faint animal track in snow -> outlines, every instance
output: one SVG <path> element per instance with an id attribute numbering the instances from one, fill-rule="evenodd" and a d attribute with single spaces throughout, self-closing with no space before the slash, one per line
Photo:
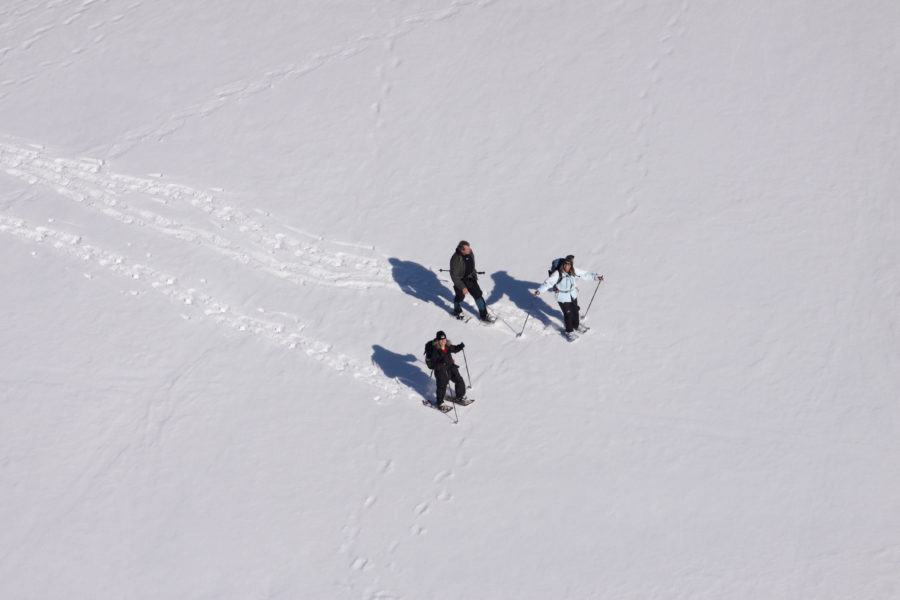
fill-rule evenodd
<path id="1" fill-rule="evenodd" d="M 34 47 L 49 36 L 59 37 L 58 29 L 62 26 L 69 27 L 85 15 L 97 2 L 93 0 L 84 0 L 80 2 L 70 2 L 58 1 L 38 3 L 21 0 L 17 2 L 4 2 L 4 8 L 0 8 L 0 38 L 10 41 L 11 46 L 0 50 L 0 67 L 9 55 L 32 52 Z M 115 23 L 123 19 L 126 15 L 119 14 L 106 21 L 98 21 L 87 27 L 88 31 L 98 30 L 111 22 Z M 12 40 L 17 28 L 24 31 L 28 22 L 38 25 L 17 42 Z M 42 68 L 59 65 L 64 66 L 66 61 L 50 60 L 40 64 Z M 104 34 L 93 35 L 92 43 L 98 43 L 104 40 Z M 125 7 L 128 12 L 136 10 L 141 4 L 137 2 Z M 72 52 L 84 51 L 83 47 Z M 72 36 L 72 32 L 67 32 L 66 36 Z M 71 11 L 64 14 L 58 14 L 63 11 Z"/>
<path id="2" fill-rule="evenodd" d="M 441 471 L 435 476 L 433 480 L 435 483 L 439 483 L 445 479 L 446 479 L 452 476 L 452 472 L 448 471 Z"/>
<path id="3" fill-rule="evenodd" d="M 277 88 L 279 84 L 289 79 L 303 77 L 328 65 L 360 54 L 377 42 L 391 42 L 422 27 L 452 18 L 469 6 L 486 7 L 494 0 L 454 0 L 447 6 L 393 19 L 385 31 L 360 34 L 341 44 L 315 51 L 298 63 L 283 64 L 265 69 L 265 74 L 262 78 L 233 81 L 213 91 L 210 98 L 180 110 L 162 122 L 134 130 L 125 135 L 125 141 L 111 148 L 111 156 L 119 156 L 140 141 L 147 139 L 162 140 L 181 129 L 192 118 L 206 116 L 234 102 Z"/>
<path id="4" fill-rule="evenodd" d="M 337 552 L 346 556 L 348 570 L 340 585 L 350 591 L 364 588 L 363 598 L 390 598 L 395 597 L 386 591 L 377 591 L 377 573 L 386 569 L 395 571 L 397 566 L 386 557 L 395 554 L 400 542 L 395 539 L 386 544 L 382 539 L 373 540 L 371 536 L 365 535 L 368 523 L 380 519 L 381 514 L 376 506 L 378 502 L 378 488 L 385 484 L 385 476 L 393 470 L 393 459 L 388 458 L 377 460 L 372 478 L 368 483 L 369 493 L 361 503 L 348 516 L 342 531 L 343 541 Z M 386 564 L 377 564 L 375 561 L 384 556 Z"/>
<path id="5" fill-rule="evenodd" d="M 647 70 L 649 74 L 649 82 L 639 93 L 639 99 L 645 106 L 645 114 L 634 123 L 632 130 L 638 142 L 638 148 L 633 160 L 639 170 L 641 178 L 647 177 L 649 170 L 646 159 L 651 142 L 651 125 L 656 114 L 657 108 L 654 97 L 654 91 L 662 80 L 661 67 L 667 57 L 671 56 L 674 50 L 672 43 L 674 39 L 682 37 L 686 30 L 682 22 L 689 9 L 688 2 L 682 2 L 677 12 L 669 18 L 660 35 L 659 40 L 662 47 L 661 53 L 652 58 L 647 65 Z M 617 223 L 639 211 L 636 199 L 637 185 L 630 185 L 625 191 L 626 206 L 612 221 Z"/>
<path id="6" fill-rule="evenodd" d="M 342 529 L 342 533 L 344 540 L 338 550 L 341 553 L 347 553 L 358 538 L 360 531 L 359 527 L 354 524 L 347 524 Z M 355 523 L 355 519 L 351 516 L 350 521 Z"/>
<path id="7" fill-rule="evenodd" d="M 443 502 L 447 502 L 453 499 L 453 496 L 448 490 L 444 489 L 439 491 L 436 497 L 439 500 Z"/>
<path id="8" fill-rule="evenodd" d="M 449 482 L 455 477 L 455 468 L 460 467 L 464 468 L 470 464 L 471 460 L 464 455 L 464 449 L 467 444 L 467 439 L 463 438 L 459 441 L 452 468 L 444 469 L 437 472 L 432 479 L 433 484 L 427 494 L 425 499 L 423 499 L 412 508 L 413 521 L 409 528 L 411 536 L 421 536 L 428 532 L 425 522 L 432 512 L 440 513 L 442 504 L 453 502 L 454 498 Z"/>

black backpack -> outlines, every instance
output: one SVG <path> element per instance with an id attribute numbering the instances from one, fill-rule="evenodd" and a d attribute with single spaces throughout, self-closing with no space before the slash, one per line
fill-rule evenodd
<path id="1" fill-rule="evenodd" d="M 562 258 L 557 258 L 552 261 L 551 267 L 548 271 L 548 276 L 552 275 L 552 273 L 559 270 L 560 264 L 566 260 L 563 256 Z"/>
<path id="2" fill-rule="evenodd" d="M 548 276 L 552 275 L 556 271 L 558 274 L 557 285 L 562 279 L 562 273 L 559 269 L 561 264 L 567 259 L 562 257 L 553 260 L 551 266 L 550 270 L 548 270 Z M 551 290 L 551 291 L 556 292 L 557 288 L 555 284 Z"/>
<path id="3" fill-rule="evenodd" d="M 425 362 L 429 369 L 433 370 L 432 359 L 431 361 L 432 344 L 433 340 L 429 340 L 425 345 L 424 354 L 425 358 Z"/>

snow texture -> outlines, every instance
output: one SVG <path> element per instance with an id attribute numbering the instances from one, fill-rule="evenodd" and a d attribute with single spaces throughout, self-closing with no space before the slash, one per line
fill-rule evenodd
<path id="1" fill-rule="evenodd" d="M 537 0 L 402 0 L 367 2 L 151 2 L 9 0 L 0 7 L 0 520 L 0 598 L 325 598 L 894 599 L 900 597 L 900 177 L 899 3 L 800 1 L 767 6 L 736 2 Z M 421 406 L 435 391 L 421 348 L 438 329 L 467 347 L 459 362 L 480 401 L 444 416 Z M 605 274 L 604 283 L 579 282 L 590 333 L 567 345 L 552 294 L 532 298 L 552 258 L 572 253 L 576 268 Z M 448 259 L 460 238 L 472 243 L 494 326 L 452 321 Z"/>

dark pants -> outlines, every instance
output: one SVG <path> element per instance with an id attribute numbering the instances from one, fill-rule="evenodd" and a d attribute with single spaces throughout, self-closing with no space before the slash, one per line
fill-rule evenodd
<path id="1" fill-rule="evenodd" d="M 565 329 L 567 333 L 571 332 L 577 329 L 579 324 L 579 312 L 580 310 L 576 299 L 570 302 L 560 302 L 559 305 L 563 313 L 565 325 Z"/>
<path id="2" fill-rule="evenodd" d="M 456 398 L 464 398 L 466 391 L 466 387 L 465 382 L 460 375 L 458 368 L 454 367 L 453 368 L 440 370 L 435 372 L 436 382 L 436 402 L 439 406 L 444 400 L 448 384 L 451 380 L 455 386 Z"/>
<path id="3" fill-rule="evenodd" d="M 475 301 L 479 311 L 480 316 L 484 318 L 486 314 L 486 307 L 483 298 L 483 293 L 475 279 L 464 279 L 466 288 Z M 458 315 L 462 313 L 461 303 L 465 297 L 461 289 L 454 288 L 455 293 L 454 302 L 454 314 Z"/>

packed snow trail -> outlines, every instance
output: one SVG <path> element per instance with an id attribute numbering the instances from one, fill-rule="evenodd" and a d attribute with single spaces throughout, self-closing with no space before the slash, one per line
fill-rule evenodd
<path id="1" fill-rule="evenodd" d="M 353 378 L 364 381 L 390 395 L 398 394 L 404 387 L 380 375 L 374 367 L 363 364 L 345 354 L 335 351 L 332 345 L 303 334 L 304 325 L 297 318 L 295 323 L 287 323 L 244 314 L 205 292 L 183 287 L 177 278 L 145 264 L 132 261 L 123 255 L 108 251 L 85 242 L 82 237 L 46 227 L 32 225 L 23 220 L 0 215 L 0 232 L 31 243 L 49 247 L 58 252 L 78 260 L 88 262 L 117 275 L 137 282 L 168 297 L 191 314 L 199 316 L 236 331 L 245 332 L 291 349 L 296 348 L 335 371 L 350 374 Z"/>
<path id="2" fill-rule="evenodd" d="M 42 185 L 92 211 L 112 219 L 123 225 L 152 231 L 160 236 L 199 246 L 241 265 L 248 266 L 294 284 L 361 290 L 377 288 L 398 289 L 398 283 L 392 276 L 392 265 L 374 250 L 360 245 L 326 241 L 290 226 L 283 225 L 264 210 L 241 210 L 222 201 L 216 194 L 175 183 L 163 182 L 161 177 L 147 178 L 111 173 L 104 161 L 93 159 L 72 159 L 53 156 L 40 146 L 25 147 L 0 141 L 0 164 L 7 173 L 31 185 Z M 490 307 L 513 333 L 525 322 L 526 313 L 511 301 L 498 297 Z M 528 331 L 548 335 L 553 332 L 547 327 L 532 323 Z M 439 285 L 450 284 L 445 278 Z"/>
<path id="3" fill-rule="evenodd" d="M 0 163 L 8 173 L 30 184 L 44 185 L 93 211 L 100 213 L 125 225 L 148 228 L 161 235 L 204 247 L 242 265 L 249 265 L 294 283 L 358 289 L 392 286 L 389 271 L 378 256 L 354 254 L 333 247 L 309 234 L 303 240 L 294 234 L 299 230 L 281 227 L 263 211 L 255 211 L 253 215 L 223 203 L 215 194 L 160 180 L 109 173 L 103 161 L 88 159 L 74 160 L 51 156 L 43 149 L 19 147 L 0 142 Z M 215 229 L 203 227 L 208 221 Z"/>

